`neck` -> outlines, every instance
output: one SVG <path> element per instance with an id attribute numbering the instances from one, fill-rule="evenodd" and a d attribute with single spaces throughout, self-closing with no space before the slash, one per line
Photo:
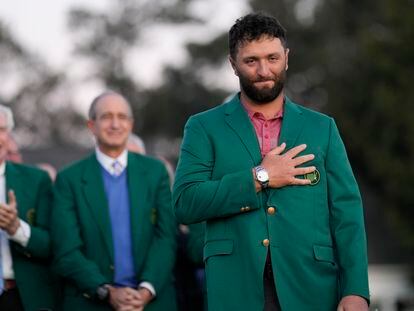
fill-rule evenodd
<path id="1" fill-rule="evenodd" d="M 270 119 L 272 118 L 282 109 L 284 100 L 284 92 L 282 91 L 273 101 L 266 103 L 258 103 L 249 98 L 243 91 L 241 91 L 240 100 L 243 104 L 251 110 L 263 114 L 266 119 Z"/>
<path id="2" fill-rule="evenodd" d="M 99 150 L 103 153 L 109 157 L 110 157 L 114 159 L 120 156 L 120 154 L 125 150 L 124 146 L 123 148 L 107 148 L 104 146 L 98 146 Z"/>

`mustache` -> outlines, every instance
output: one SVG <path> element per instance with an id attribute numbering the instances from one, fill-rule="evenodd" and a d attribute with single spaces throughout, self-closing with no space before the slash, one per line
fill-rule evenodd
<path id="1" fill-rule="evenodd" d="M 252 81 L 253 83 L 262 82 L 266 82 L 271 81 L 276 82 L 276 79 L 274 78 L 260 78 L 256 79 Z"/>

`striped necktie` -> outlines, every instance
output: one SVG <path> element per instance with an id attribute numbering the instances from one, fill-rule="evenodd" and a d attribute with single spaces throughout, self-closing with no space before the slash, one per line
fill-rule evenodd
<path id="1" fill-rule="evenodd" d="M 118 161 L 117 160 L 112 163 L 113 173 L 113 175 L 118 176 L 122 173 L 123 169 L 123 168 L 122 164 Z"/>

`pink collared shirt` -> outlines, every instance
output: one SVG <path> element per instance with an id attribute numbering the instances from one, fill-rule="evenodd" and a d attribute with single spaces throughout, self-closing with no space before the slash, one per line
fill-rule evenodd
<path id="1" fill-rule="evenodd" d="M 243 104 L 243 106 L 247 112 L 250 119 L 255 130 L 256 134 L 259 144 L 262 157 L 263 157 L 270 151 L 275 148 L 278 144 L 281 128 L 283 116 L 283 107 L 273 118 L 266 120 L 263 114 L 259 112 L 255 112 L 248 107 Z"/>

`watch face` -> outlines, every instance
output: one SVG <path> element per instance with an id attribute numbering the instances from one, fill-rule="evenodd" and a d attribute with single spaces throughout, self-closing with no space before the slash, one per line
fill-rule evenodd
<path id="1" fill-rule="evenodd" d="M 100 286 L 99 288 L 98 286 L 97 293 L 98 297 L 100 300 L 104 300 L 108 297 L 109 293 L 109 289 L 108 288 L 104 286 Z"/>
<path id="2" fill-rule="evenodd" d="M 268 175 L 267 171 L 263 169 L 257 172 L 257 177 L 258 181 L 263 182 L 267 182 L 269 178 Z"/>

